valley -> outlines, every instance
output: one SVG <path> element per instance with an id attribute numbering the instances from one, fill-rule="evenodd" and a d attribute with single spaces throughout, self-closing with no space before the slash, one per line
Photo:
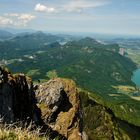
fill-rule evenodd
<path id="1" fill-rule="evenodd" d="M 121 125 L 132 125 L 140 127 L 140 121 L 139 117 L 140 113 L 140 93 L 139 89 L 136 85 L 132 79 L 133 72 L 139 67 L 139 47 L 134 48 L 130 47 L 127 43 L 122 45 L 117 42 L 106 43 L 102 44 L 102 43 L 90 37 L 82 38 L 83 37 L 75 38 L 72 36 L 62 36 L 46 34 L 42 32 L 34 32 L 36 33 L 24 34 L 15 36 L 9 39 L 4 40 L 0 41 L 0 50 L 2 50 L 0 53 L 0 65 L 8 67 L 13 73 L 24 73 L 32 78 L 34 83 L 36 84 L 48 81 L 50 79 L 56 78 L 58 77 L 71 79 L 75 81 L 77 85 L 81 92 L 84 91 L 89 99 L 97 103 L 113 112 L 114 116 L 118 119 L 122 121 Z M 120 54 L 120 48 L 125 47 L 125 54 Z M 92 109 L 90 109 L 90 102 L 85 109 L 85 113 L 89 109 L 92 113 Z M 91 133 L 93 128 L 91 126 L 91 130 L 86 130 Z M 123 124 L 123 121 L 127 122 L 129 124 Z M 94 134 L 88 134 L 91 135 L 96 135 Z"/>

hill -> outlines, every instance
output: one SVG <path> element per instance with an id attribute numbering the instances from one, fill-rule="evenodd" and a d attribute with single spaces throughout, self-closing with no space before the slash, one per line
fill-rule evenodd
<path id="1" fill-rule="evenodd" d="M 11 38 L 13 35 L 13 34 L 9 32 L 4 30 L 0 30 L 0 40 L 7 39 Z"/>
<path id="2" fill-rule="evenodd" d="M 102 100 L 98 99 L 96 94 L 94 97 L 88 92 L 84 90 L 78 89 L 82 104 L 83 110 L 83 125 L 84 129 L 88 136 L 90 140 L 135 140 L 140 139 L 140 137 L 139 133 L 140 127 L 139 127 L 127 122 L 127 121 L 122 120 L 124 114 L 122 111 L 120 118 L 114 114 L 114 109 L 112 112 L 112 109 L 107 107 L 100 102 L 104 100 Z M 118 109 L 119 111 L 119 108 Z"/>
<path id="3" fill-rule="evenodd" d="M 24 53 L 21 48 L 17 46 L 21 51 L 20 56 L 16 57 L 23 60 L 22 62 L 18 61 L 14 63 L 9 64 L 8 67 L 14 71 L 12 72 L 18 72 L 23 71 L 28 74 L 32 76 L 34 80 L 43 79 L 48 78 L 47 73 L 49 71 L 56 71 L 57 75 L 61 77 L 71 78 L 71 79 L 75 80 L 78 85 L 90 91 L 107 92 L 113 92 L 114 90 L 111 86 L 122 85 L 135 85 L 131 81 L 131 76 L 133 71 L 136 67 L 134 63 L 130 59 L 119 54 L 119 46 L 116 44 L 107 45 L 101 44 L 95 40 L 90 38 L 85 38 L 78 41 L 71 41 L 65 44 L 66 45 L 61 45 L 55 42 L 54 44 L 50 45 L 45 45 L 40 48 L 38 43 L 37 49 L 32 49 L 28 50 L 24 48 Z"/>

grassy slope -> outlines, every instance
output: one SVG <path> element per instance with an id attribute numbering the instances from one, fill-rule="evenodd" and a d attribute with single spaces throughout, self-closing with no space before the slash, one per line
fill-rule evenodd
<path id="1" fill-rule="evenodd" d="M 115 139 L 116 140 L 138 140 L 140 139 L 140 135 L 139 133 L 140 127 L 137 127 L 125 121 L 123 121 L 119 118 L 115 117 L 113 112 L 108 108 L 106 108 L 103 104 L 102 100 L 99 99 L 95 93 L 94 97 L 89 94 L 89 92 L 85 91 L 84 91 L 80 89 L 79 94 L 80 92 L 84 114 L 83 112 L 84 118 L 84 128 L 87 133 L 89 136 L 90 140 L 94 140 L 94 139 L 98 140 L 102 140 L 102 139 L 106 140 L 110 139 L 111 140 Z M 124 113 L 123 115 L 125 115 Z"/>
<path id="2" fill-rule="evenodd" d="M 140 67 L 140 54 L 139 56 L 140 52 L 140 48 L 134 49 L 129 48 L 128 50 L 127 48 L 127 53 L 129 58 L 132 59 L 133 62 L 137 64 L 138 67 Z"/>

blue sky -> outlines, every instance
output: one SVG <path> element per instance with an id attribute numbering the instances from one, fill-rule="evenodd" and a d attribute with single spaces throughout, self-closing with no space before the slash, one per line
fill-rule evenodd
<path id="1" fill-rule="evenodd" d="M 119 34 L 136 35 L 140 35 L 140 0 L 0 0 L 0 27 L 3 28 L 11 27 L 16 28 L 28 28 L 45 31 L 76 32 L 103 33 L 112 34 Z"/>

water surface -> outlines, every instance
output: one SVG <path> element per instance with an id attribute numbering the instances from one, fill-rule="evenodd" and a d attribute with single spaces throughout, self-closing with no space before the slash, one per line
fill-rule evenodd
<path id="1" fill-rule="evenodd" d="M 137 86 L 138 87 L 140 88 L 140 68 L 138 69 L 137 70 L 133 72 L 133 75 L 132 80 Z"/>

